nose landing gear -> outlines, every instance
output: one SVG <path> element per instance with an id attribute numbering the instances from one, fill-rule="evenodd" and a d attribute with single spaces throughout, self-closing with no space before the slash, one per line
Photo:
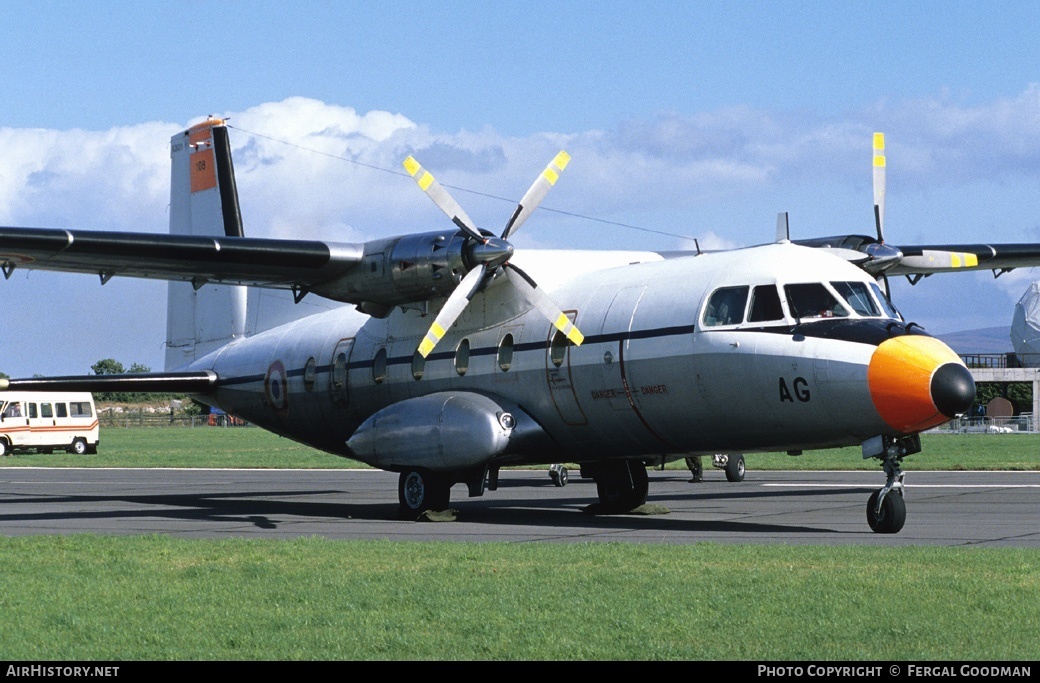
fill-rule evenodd
<path id="1" fill-rule="evenodd" d="M 904 483 L 905 473 L 900 469 L 903 457 L 921 451 L 920 437 L 915 435 L 896 439 L 878 436 L 863 443 L 863 458 L 873 457 L 880 459 L 886 475 L 886 483 L 884 487 L 872 493 L 868 500 L 866 511 L 868 524 L 875 533 L 897 534 L 904 526 L 906 515 L 904 496 Z"/>

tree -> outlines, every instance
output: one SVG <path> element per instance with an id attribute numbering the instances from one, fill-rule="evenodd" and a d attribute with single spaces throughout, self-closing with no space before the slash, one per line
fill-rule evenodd
<path id="1" fill-rule="evenodd" d="M 126 372 L 123 365 L 119 362 L 111 358 L 107 358 L 98 361 L 90 367 L 92 371 L 95 375 L 103 375 L 122 374 Z"/>
<path id="2" fill-rule="evenodd" d="M 113 375 L 129 373 L 145 373 L 150 372 L 150 367 L 134 362 L 127 371 L 121 362 L 111 358 L 107 358 L 98 361 L 90 367 L 95 375 Z M 135 394 L 127 392 L 97 392 L 94 399 L 100 402 L 120 402 L 127 403 L 137 401 L 149 401 L 169 398 L 168 394 Z"/>

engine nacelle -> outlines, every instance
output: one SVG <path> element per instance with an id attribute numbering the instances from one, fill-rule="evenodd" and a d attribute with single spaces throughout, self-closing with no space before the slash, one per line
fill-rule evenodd
<path id="1" fill-rule="evenodd" d="M 334 300 L 358 303 L 362 311 L 379 317 L 386 315 L 395 306 L 425 301 L 449 296 L 472 266 L 466 259 L 467 239 L 460 231 L 445 231 L 409 235 L 365 242 L 361 263 L 336 280 L 315 288 L 313 292 Z"/>
<path id="2" fill-rule="evenodd" d="M 386 407 L 369 417 L 346 443 L 359 460 L 384 469 L 408 467 L 423 467 L 433 470 L 459 470 L 482 464 L 502 455 L 536 447 L 549 451 L 553 450 L 545 433 L 525 412 L 509 402 L 470 392 L 448 391 L 407 399 Z"/>

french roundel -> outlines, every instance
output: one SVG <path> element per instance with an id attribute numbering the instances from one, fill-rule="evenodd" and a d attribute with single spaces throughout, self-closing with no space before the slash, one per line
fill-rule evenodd
<path id="1" fill-rule="evenodd" d="M 287 412 L 288 406 L 288 392 L 286 372 L 282 361 L 276 361 L 270 365 L 267 371 L 264 384 L 265 394 L 268 402 L 277 412 L 282 413 Z"/>

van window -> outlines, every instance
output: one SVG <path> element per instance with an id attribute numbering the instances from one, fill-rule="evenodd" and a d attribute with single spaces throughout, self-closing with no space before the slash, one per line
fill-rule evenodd
<path id="1" fill-rule="evenodd" d="M 41 417 L 46 418 L 53 418 L 53 411 L 52 404 L 48 403 L 43 403 L 40 405 L 41 411 Z"/>
<path id="2" fill-rule="evenodd" d="M 67 405 L 64 403 L 55 404 L 56 417 L 63 418 L 67 417 L 68 415 Z"/>
<path id="3" fill-rule="evenodd" d="M 69 404 L 71 415 L 77 417 L 92 417 L 92 412 L 90 402 L 71 402 Z"/>
<path id="4" fill-rule="evenodd" d="M 720 288 L 712 294 L 701 321 L 704 327 L 709 327 L 728 325 L 734 325 L 742 323 L 749 290 L 748 286 Z"/>
<path id="5" fill-rule="evenodd" d="M 23 416 L 22 408 L 20 402 L 9 402 L 4 410 L 3 415 L 4 418 L 19 417 Z"/>
<path id="6" fill-rule="evenodd" d="M 28 403 L 28 418 L 37 418 L 38 416 L 37 407 L 37 403 Z"/>

